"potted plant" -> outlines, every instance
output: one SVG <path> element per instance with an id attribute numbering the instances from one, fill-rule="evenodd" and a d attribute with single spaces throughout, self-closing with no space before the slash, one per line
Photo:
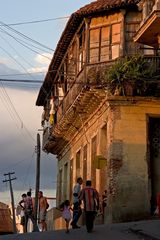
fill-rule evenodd
<path id="1" fill-rule="evenodd" d="M 110 93 L 114 95 L 122 95 L 126 96 L 135 95 L 144 95 L 144 94 L 146 90 L 146 79 L 147 79 L 153 75 L 153 69 L 152 64 L 149 64 L 147 60 L 142 56 L 136 55 L 137 56 L 128 57 L 119 60 L 107 70 L 106 71 L 106 82 L 107 88 Z"/>

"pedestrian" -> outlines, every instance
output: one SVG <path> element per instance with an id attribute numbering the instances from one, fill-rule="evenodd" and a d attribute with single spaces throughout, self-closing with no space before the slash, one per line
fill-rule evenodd
<path id="1" fill-rule="evenodd" d="M 88 232 L 92 232 L 94 224 L 95 217 L 97 212 L 99 209 L 99 195 L 96 189 L 95 189 L 90 185 L 92 184 L 91 180 L 87 180 L 86 183 L 86 187 L 82 189 L 79 195 L 79 199 L 83 201 L 84 204 L 85 220 L 87 231 Z"/>
<path id="2" fill-rule="evenodd" d="M 64 218 L 66 225 L 66 233 L 69 233 L 69 224 L 71 220 L 72 216 L 71 214 L 71 210 L 73 210 L 70 205 L 70 201 L 69 200 L 65 200 L 60 206 L 60 210 L 62 211 L 62 217 Z"/>
<path id="3" fill-rule="evenodd" d="M 157 205 L 155 212 L 155 214 L 157 214 L 160 219 L 160 192 L 158 192 L 156 197 Z"/>
<path id="4" fill-rule="evenodd" d="M 107 205 L 107 190 L 104 190 L 104 193 L 102 195 L 102 213 L 104 216 L 105 209 Z"/>
<path id="5" fill-rule="evenodd" d="M 24 211 L 23 207 L 24 209 L 24 205 L 22 202 L 23 208 L 18 204 L 16 210 L 16 215 L 19 221 L 19 223 L 21 226 L 18 230 L 20 231 L 18 232 L 23 232 L 24 234 L 25 220 L 25 215 Z M 26 194 L 25 195 L 26 197 Z"/>
<path id="6" fill-rule="evenodd" d="M 38 194 L 39 201 L 38 208 L 38 221 L 41 225 L 41 230 L 43 231 L 47 231 L 46 217 L 47 211 L 49 205 L 47 201 L 47 198 L 43 196 L 43 192 L 41 191 L 39 191 Z"/>
<path id="7" fill-rule="evenodd" d="M 20 223 L 23 227 L 23 233 L 27 232 L 27 229 L 25 227 L 25 203 L 27 195 L 28 194 L 24 193 L 21 195 L 22 199 L 19 203 L 20 208 L 21 206 L 22 214 Z"/>
<path id="8" fill-rule="evenodd" d="M 22 220 L 22 224 L 24 224 L 24 232 L 28 232 L 28 222 L 29 218 L 32 222 L 33 225 L 34 223 L 33 208 L 33 207 L 31 195 L 31 192 L 27 192 L 27 194 L 23 193 L 25 194 L 22 194 L 22 199 L 19 203 L 20 207 L 21 205 L 22 210 L 24 210 L 24 215 Z M 23 220 L 24 218 L 25 220 L 25 221 Z"/>
<path id="9" fill-rule="evenodd" d="M 83 179 L 80 177 L 77 178 L 77 183 L 75 185 L 73 189 L 73 219 L 71 223 L 73 229 L 79 228 L 81 227 L 77 225 L 77 223 L 82 213 L 81 204 L 81 202 L 78 197 L 81 190 L 81 186 L 83 182 Z"/>

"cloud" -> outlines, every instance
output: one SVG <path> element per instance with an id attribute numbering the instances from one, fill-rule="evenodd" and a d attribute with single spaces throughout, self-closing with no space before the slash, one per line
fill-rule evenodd
<path id="1" fill-rule="evenodd" d="M 47 71 L 48 67 L 46 66 L 44 67 L 37 67 L 28 69 L 28 72 L 31 73 L 38 73 L 42 72 L 42 73 Z"/>
<path id="2" fill-rule="evenodd" d="M 9 58 L 2 57 L 0 59 L 0 64 L 4 64 L 8 65 L 8 63 L 11 62 L 7 59 Z"/>
<path id="3" fill-rule="evenodd" d="M 44 64 L 47 65 L 49 64 L 51 60 L 53 55 L 49 53 L 44 53 L 36 55 L 35 60 L 37 62 L 44 65 Z"/>
<path id="4" fill-rule="evenodd" d="M 40 126 L 42 110 L 41 108 L 35 106 L 36 96 L 37 98 L 38 91 L 32 92 L 25 90 L 21 90 L 6 88 L 9 97 L 13 105 L 10 105 L 9 99 L 6 100 L 7 106 L 7 110 L 5 107 L 4 102 L 0 101 L 1 116 L 0 127 L 1 134 L 0 143 L 0 153 L 1 151 L 0 159 L 1 163 L 0 176 L 0 196 L 3 196 L 2 201 L 8 203 L 10 200 L 9 190 L 9 186 L 3 183 L 4 178 L 4 174 L 10 172 L 15 172 L 15 177 L 17 178 L 13 183 L 13 187 L 15 195 L 15 204 L 20 199 L 21 193 L 25 192 L 31 187 L 34 192 L 35 187 L 36 171 L 36 159 L 37 157 L 35 151 L 37 131 L 42 127 Z M 44 192 L 49 191 L 48 195 L 53 196 L 56 188 L 57 162 L 54 156 L 50 154 L 48 155 L 41 150 L 41 162 L 40 167 L 41 171 L 40 178 L 40 187 Z M 21 127 L 21 122 L 16 116 L 13 106 L 14 106 L 27 130 Z M 40 138 L 42 144 L 42 133 L 40 130 Z M 36 140 L 34 142 L 30 137 L 30 135 Z M 2 193 L 5 192 L 5 195 Z"/>

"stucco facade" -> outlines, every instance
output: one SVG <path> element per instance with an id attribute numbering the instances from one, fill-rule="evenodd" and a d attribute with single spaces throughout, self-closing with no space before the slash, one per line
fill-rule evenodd
<path id="1" fill-rule="evenodd" d="M 158 37 L 151 43 L 146 41 L 145 34 L 148 27 L 154 35 L 154 30 L 160 19 L 157 14 L 158 8 L 158 1 L 121 1 L 99 0 L 85 6 L 72 14 L 60 39 L 37 99 L 36 105 L 44 107 L 42 123 L 44 129 L 43 150 L 56 155 L 58 160 L 57 189 L 57 206 L 65 199 L 72 199 L 72 189 L 77 177 L 81 176 L 84 180 L 91 179 L 93 186 L 97 188 L 101 196 L 106 188 L 108 193 L 107 207 L 105 213 L 104 222 L 116 222 L 140 219 L 148 217 L 155 206 L 156 195 L 160 188 L 160 169 L 158 160 L 160 156 L 159 150 L 160 132 L 158 127 L 160 123 L 160 86 L 159 81 L 160 61 L 158 53 Z M 132 75 L 129 71 L 129 78 L 124 70 L 130 61 L 136 65 Z M 147 21 L 156 11 L 156 20 L 153 28 Z M 140 64 L 134 57 L 140 55 Z M 152 67 L 153 72 L 148 70 Z M 113 79 L 106 78 L 111 77 L 111 72 Z"/>

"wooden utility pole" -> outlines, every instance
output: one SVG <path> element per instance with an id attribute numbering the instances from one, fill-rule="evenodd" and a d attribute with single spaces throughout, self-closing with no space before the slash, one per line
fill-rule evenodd
<path id="1" fill-rule="evenodd" d="M 12 181 L 18 178 L 14 177 L 16 178 L 11 178 L 11 175 L 16 173 L 14 172 L 10 172 L 6 174 L 4 174 L 5 178 L 7 175 L 9 179 L 3 180 L 3 182 L 9 182 L 10 187 L 11 201 L 12 208 L 13 220 L 13 229 L 14 233 L 17 233 L 16 226 L 15 210 L 14 198 L 12 186 Z"/>
<path id="2" fill-rule="evenodd" d="M 38 231 L 37 223 L 37 219 L 38 205 L 38 193 L 40 185 L 40 155 L 41 151 L 39 150 L 41 150 L 40 139 L 40 135 L 38 132 L 37 137 L 37 145 L 36 149 L 37 157 L 36 175 L 36 180 L 35 195 L 35 216 L 34 216 L 35 218 L 34 231 Z"/>

